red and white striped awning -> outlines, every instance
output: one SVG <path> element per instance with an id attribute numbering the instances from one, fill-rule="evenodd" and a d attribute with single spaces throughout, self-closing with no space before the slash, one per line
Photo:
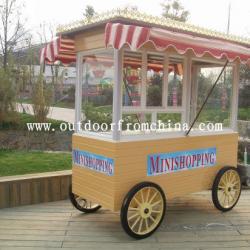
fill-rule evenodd
<path id="1" fill-rule="evenodd" d="M 215 39 L 211 39 L 177 32 L 169 31 L 164 29 L 143 27 L 132 25 L 126 25 L 118 23 L 107 23 L 105 30 L 105 41 L 106 47 L 110 46 L 116 49 L 121 49 L 126 43 L 130 48 L 132 50 L 137 50 L 141 48 L 146 42 L 151 42 L 157 50 L 162 51 L 172 47 L 180 54 L 184 54 L 191 49 L 197 57 L 201 57 L 205 55 L 205 54 L 209 54 L 217 59 L 226 58 L 231 62 L 237 59 L 240 59 L 242 63 L 250 63 L 250 46 L 246 46 L 240 45 L 235 43 L 214 38 Z"/>
<path id="2" fill-rule="evenodd" d="M 40 64 L 53 64 L 57 61 L 60 61 L 63 65 L 67 65 L 71 63 L 76 61 L 75 45 L 74 40 L 66 38 L 59 37 L 49 43 L 43 48 L 41 49 L 40 58 Z"/>

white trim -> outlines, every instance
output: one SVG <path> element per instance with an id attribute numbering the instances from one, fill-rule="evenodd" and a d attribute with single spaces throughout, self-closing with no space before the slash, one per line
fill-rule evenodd
<path id="1" fill-rule="evenodd" d="M 189 107 L 187 105 L 187 92 L 188 76 L 188 60 L 187 56 L 186 56 L 183 61 L 183 72 L 182 89 L 182 107 L 186 107 L 184 109 L 184 111 L 181 117 L 181 122 L 183 125 L 186 121 L 187 110 Z"/>
<path id="2" fill-rule="evenodd" d="M 112 132 L 112 139 L 116 141 L 119 141 L 121 136 L 121 132 L 119 129 L 118 124 L 122 117 L 122 77 L 123 59 L 123 55 L 122 57 L 123 51 L 121 50 L 116 50 L 115 48 L 114 53 L 114 78 L 113 97 L 113 108 L 112 123 L 115 124 L 114 129 Z"/>
<path id="3" fill-rule="evenodd" d="M 226 61 L 227 60 L 222 60 L 211 58 L 204 58 L 194 57 L 195 56 L 191 57 L 192 62 L 195 61 L 199 62 L 203 62 L 213 64 L 217 64 L 223 66 L 225 65 Z M 227 66 L 227 67 L 230 66 L 231 66 L 235 63 L 233 62 L 229 62 Z M 206 65 L 201 65 L 202 67 L 206 67 Z M 211 65 L 207 65 L 207 67 L 211 67 Z"/>
<path id="4" fill-rule="evenodd" d="M 162 94 L 162 107 L 167 108 L 168 100 L 168 75 L 169 59 L 168 54 L 165 53 L 164 56 L 163 74 L 163 82 L 162 91 L 163 89 Z"/>
<path id="5" fill-rule="evenodd" d="M 238 61 L 233 67 L 233 78 L 232 89 L 231 106 L 231 116 L 230 114 L 231 122 L 231 128 L 235 131 L 237 131 L 237 127 L 238 111 L 238 103 L 239 85 L 239 75 L 240 65 Z"/>
<path id="6" fill-rule="evenodd" d="M 142 54 L 142 69 L 141 74 L 142 72 L 141 88 L 140 105 L 140 106 L 144 108 L 146 107 L 146 103 L 147 87 L 147 56 L 148 56 L 146 51 L 143 51 Z"/>
<path id="7" fill-rule="evenodd" d="M 128 106 L 124 107 L 123 106 L 122 111 L 125 113 L 149 113 L 153 112 L 160 113 L 179 113 L 184 112 L 184 108 L 180 107 L 169 107 L 165 108 L 161 107 L 151 107 L 143 108 L 138 106 L 132 107 L 126 107 Z"/>
<path id="8" fill-rule="evenodd" d="M 184 70 L 183 89 L 183 96 L 182 105 L 184 105 L 185 109 L 183 110 L 185 110 L 182 121 L 183 123 L 185 122 L 189 124 L 190 120 L 190 112 L 191 98 L 191 94 L 192 76 L 191 78 L 192 70 L 192 61 L 190 56 L 188 54 L 184 61 Z"/>
<path id="9" fill-rule="evenodd" d="M 79 130 L 77 124 L 82 121 L 81 120 L 82 100 L 82 57 L 79 52 L 78 54 L 77 52 L 77 56 L 76 73 L 77 71 L 76 79 L 75 96 L 75 131 L 78 132 L 79 132 Z"/>
<path id="10" fill-rule="evenodd" d="M 190 92 L 191 94 L 190 106 L 190 110 L 189 119 L 190 123 L 193 122 L 193 121 L 195 117 L 197 112 L 197 108 L 198 92 L 198 74 L 200 70 L 200 67 L 196 65 L 195 65 L 191 67 L 193 68 L 193 69 L 192 73 L 191 88 Z"/>

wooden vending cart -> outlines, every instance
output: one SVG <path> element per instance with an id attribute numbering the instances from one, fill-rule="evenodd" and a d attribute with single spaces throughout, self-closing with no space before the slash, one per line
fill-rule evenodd
<path id="1" fill-rule="evenodd" d="M 166 200 L 189 193 L 212 189 L 212 197 L 215 207 L 222 211 L 231 210 L 236 204 L 241 194 L 241 183 L 237 168 L 237 157 L 238 135 L 236 131 L 237 125 L 237 112 L 239 73 L 240 63 L 248 63 L 250 58 L 250 40 L 215 32 L 186 24 L 124 10 L 119 10 L 94 17 L 87 22 L 81 22 L 60 28 L 58 33 L 62 39 L 69 39 L 76 53 L 77 80 L 76 87 L 76 130 L 73 136 L 72 148 L 73 152 L 72 183 L 70 198 L 76 208 L 84 212 L 95 212 L 102 206 L 113 211 L 120 211 L 121 225 L 130 236 L 137 238 L 145 238 L 152 234 L 162 222 L 166 209 Z"/>

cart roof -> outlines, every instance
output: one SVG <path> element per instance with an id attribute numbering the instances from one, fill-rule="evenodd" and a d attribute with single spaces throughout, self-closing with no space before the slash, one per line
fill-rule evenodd
<path id="1" fill-rule="evenodd" d="M 194 25 L 177 21 L 171 19 L 155 16 L 154 16 L 139 12 L 137 10 L 123 9 L 118 9 L 102 13 L 97 15 L 93 17 L 89 20 L 82 20 L 78 21 L 65 25 L 59 25 L 57 29 L 57 34 L 62 35 L 70 35 L 82 31 L 92 29 L 95 27 L 103 25 L 104 26 L 109 22 L 120 22 L 126 24 L 132 24 L 140 26 L 149 27 L 154 27 L 166 29 L 174 31 L 198 35 L 206 37 L 217 38 L 226 40 L 246 45 L 250 48 L 250 39 L 248 38 L 224 33 Z"/>
<path id="2" fill-rule="evenodd" d="M 125 9 L 118 9 L 95 16 L 89 20 L 84 20 L 58 27 L 57 33 L 61 39 L 57 44 L 59 57 L 60 57 L 61 49 L 60 41 L 63 41 L 63 37 L 74 37 L 75 34 L 92 29 L 106 26 L 105 39 L 106 46 L 111 46 L 117 49 L 121 48 L 125 43 L 133 50 L 138 49 L 146 43 L 151 42 L 157 50 L 164 50 L 172 46 L 178 53 L 183 54 L 189 50 L 192 50 L 196 56 L 202 56 L 207 53 L 218 59 L 223 58 L 227 58 L 230 62 L 236 59 L 240 59 L 242 63 L 250 63 L 250 39 L 242 37 L 227 34 L 177 21 L 160 17 L 156 17 L 141 13 L 135 10 Z M 70 51 L 63 51 L 65 56 L 69 52 L 71 56 L 73 50 L 71 46 Z M 46 54 L 49 54 L 50 47 L 44 54 L 45 62 L 46 60 Z M 75 42 L 72 38 L 72 44 Z"/>
<path id="3" fill-rule="evenodd" d="M 106 47 L 110 46 L 116 49 L 121 49 L 125 44 L 129 46 L 131 50 L 137 50 L 147 43 L 151 43 L 157 51 L 164 51 L 169 48 L 173 48 L 180 54 L 184 54 L 189 51 L 192 51 L 196 57 L 201 57 L 207 54 L 217 59 L 221 59 L 225 58 L 231 62 L 237 59 L 244 63 L 250 62 L 250 47 L 245 46 L 227 41 L 218 39 L 214 39 L 191 35 L 167 30 L 159 28 L 151 27 L 152 28 L 132 25 L 127 25 L 119 23 L 107 23 L 105 31 L 105 41 Z"/>

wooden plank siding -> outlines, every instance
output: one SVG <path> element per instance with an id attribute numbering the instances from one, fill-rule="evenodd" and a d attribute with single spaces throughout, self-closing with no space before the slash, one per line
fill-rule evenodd
<path id="1" fill-rule="evenodd" d="M 140 182 L 149 181 L 159 184 L 168 198 L 172 198 L 199 191 L 210 189 L 216 174 L 221 167 L 228 165 L 233 166 L 237 166 L 237 155 L 238 133 L 227 134 L 203 136 L 193 136 L 177 138 L 144 141 L 122 142 L 115 142 L 99 140 L 77 135 L 73 135 L 73 149 L 78 149 L 105 156 L 114 159 L 114 176 L 109 176 L 84 168 L 73 166 L 73 192 L 81 196 L 99 203 L 105 207 L 114 211 L 118 211 L 125 196 L 132 187 Z M 211 147 L 216 147 L 217 151 L 217 166 L 184 171 L 156 176 L 147 176 L 147 155 L 157 153 L 163 153 L 201 149 Z"/>
<path id="2" fill-rule="evenodd" d="M 105 47 L 104 39 L 104 35 L 105 27 L 103 26 L 104 27 L 97 28 L 93 30 L 83 32 L 76 34 L 74 38 L 75 42 L 75 48 L 76 52 L 85 51 L 94 49 L 103 48 Z"/>
<path id="3" fill-rule="evenodd" d="M 56 172 L 37 174 L 9 177 L 0 177 L 0 208 L 14 207 L 17 206 L 34 204 L 44 202 L 63 200 L 68 198 L 68 194 L 69 186 L 71 183 L 71 171 L 60 171 Z"/>

